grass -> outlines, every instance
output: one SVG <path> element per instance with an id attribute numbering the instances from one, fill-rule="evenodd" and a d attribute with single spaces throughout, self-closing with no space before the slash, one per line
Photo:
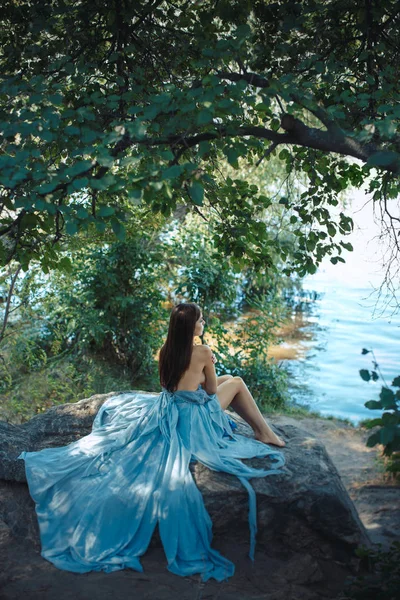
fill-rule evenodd
<path id="1" fill-rule="evenodd" d="M 123 390 L 136 389 L 150 390 L 152 385 L 145 381 L 132 383 L 132 379 L 128 371 L 121 367 L 111 366 L 104 361 L 92 357 L 82 356 L 78 362 L 68 357 L 64 357 L 57 362 L 53 362 L 38 370 L 20 375 L 17 382 L 0 395 L 0 419 L 14 424 L 19 424 L 24 422 L 56 405 L 75 402 L 93 395 Z"/>

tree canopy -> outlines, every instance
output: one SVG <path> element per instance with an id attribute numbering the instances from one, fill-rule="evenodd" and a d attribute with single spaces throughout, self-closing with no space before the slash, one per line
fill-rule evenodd
<path id="1" fill-rule="evenodd" d="M 399 220 L 393 205 L 399 191 L 400 160 L 399 51 L 399 14 L 396 0 L 202 0 L 51 0 L 4 0 L 1 17 L 0 142 L 0 259 L 3 265 L 15 258 L 25 269 L 32 259 L 40 260 L 43 268 L 68 267 L 68 259 L 60 253 L 66 240 L 82 231 L 103 232 L 110 227 L 122 241 L 131 216 L 140 206 L 174 219 L 181 204 L 197 212 L 213 211 L 218 221 L 213 233 L 215 246 L 238 261 L 249 260 L 259 269 L 268 268 L 273 253 L 288 259 L 286 242 L 272 233 L 260 216 L 278 204 L 286 211 L 297 243 L 286 265 L 287 272 L 312 273 L 327 253 L 333 262 L 343 261 L 342 248 L 351 250 L 351 245 L 338 239 L 352 230 L 352 220 L 342 212 L 333 217 L 339 194 L 350 186 L 360 186 L 368 178 L 374 201 L 382 210 L 396 258 Z M 235 168 L 259 169 L 269 159 L 279 160 L 287 176 L 295 172 L 301 181 L 299 194 L 264 193 L 262 187 L 245 179 L 219 176 L 223 160 Z"/>

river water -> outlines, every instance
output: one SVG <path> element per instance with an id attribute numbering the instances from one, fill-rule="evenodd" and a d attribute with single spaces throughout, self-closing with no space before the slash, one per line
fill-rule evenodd
<path id="1" fill-rule="evenodd" d="M 308 405 L 313 410 L 325 415 L 346 418 L 356 425 L 363 419 L 379 417 L 382 411 L 370 410 L 363 405 L 369 400 L 378 400 L 381 387 L 385 383 L 390 386 L 393 379 L 400 374 L 400 313 L 393 314 L 394 301 L 391 307 L 381 299 L 377 304 L 377 295 L 374 291 L 382 282 L 385 270 L 382 260 L 383 246 L 374 238 L 379 232 L 379 228 L 374 221 L 371 203 L 365 205 L 366 197 L 363 192 L 353 194 L 351 213 L 356 224 L 355 231 L 345 239 L 353 244 L 354 252 L 345 252 L 346 264 L 340 263 L 334 265 L 325 259 L 315 275 L 306 277 L 303 283 L 304 292 L 314 293 L 316 299 L 308 304 L 309 310 L 294 316 L 298 324 L 295 338 L 287 339 L 284 345 L 294 350 L 296 358 L 284 361 L 291 374 L 291 397 L 298 403 Z M 359 374 L 360 369 L 373 370 L 373 357 L 371 353 L 362 355 L 363 348 L 373 351 L 382 376 L 375 382 L 362 380 Z"/>

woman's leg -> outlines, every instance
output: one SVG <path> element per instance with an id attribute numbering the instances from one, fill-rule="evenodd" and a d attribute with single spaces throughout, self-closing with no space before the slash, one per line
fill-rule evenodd
<path id="1" fill-rule="evenodd" d="M 223 382 L 233 378 L 233 376 L 229 374 L 224 374 L 226 375 L 217 376 L 217 387 Z"/>
<path id="2" fill-rule="evenodd" d="M 239 377 L 232 377 L 225 380 L 217 386 L 217 396 L 223 410 L 230 406 L 253 428 L 256 439 L 267 444 L 272 444 L 281 447 L 286 446 L 285 442 L 274 433 L 264 419 L 244 381 Z"/>

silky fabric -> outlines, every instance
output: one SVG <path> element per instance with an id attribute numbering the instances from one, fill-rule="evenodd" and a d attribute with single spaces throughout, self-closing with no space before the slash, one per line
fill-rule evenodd
<path id="1" fill-rule="evenodd" d="M 256 525 L 256 495 L 248 479 L 283 473 L 280 469 L 285 463 L 284 454 L 263 443 L 232 432 L 231 425 L 215 394 L 210 395 L 199 385 L 198 390 L 169 392 L 164 387 L 159 394 L 129 392 L 111 397 L 104 402 L 94 419 L 91 433 L 65 446 L 20 453 L 18 459 L 24 459 L 29 492 L 34 502 L 40 530 L 41 556 L 60 569 L 80 573 L 95 571 L 109 572 L 127 568 L 143 572 L 140 558 L 146 551 L 157 523 L 169 571 L 182 577 L 200 573 L 203 582 L 211 578 L 221 582 L 234 574 L 234 564 L 211 547 L 212 523 L 189 468 L 189 462 L 198 461 L 211 469 L 236 475 L 249 493 L 250 558 L 254 560 Z M 267 457 L 274 463 L 269 468 L 256 469 L 244 464 L 239 458 Z"/>

